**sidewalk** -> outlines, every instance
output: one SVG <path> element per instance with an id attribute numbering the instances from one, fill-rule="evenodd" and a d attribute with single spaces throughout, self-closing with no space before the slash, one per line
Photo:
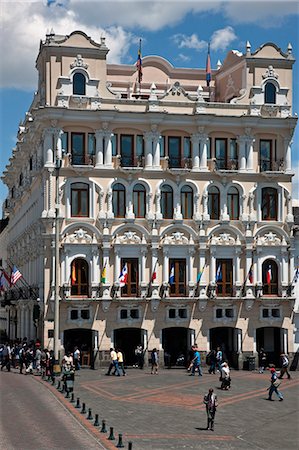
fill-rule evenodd
<path id="1" fill-rule="evenodd" d="M 299 439 L 298 430 L 299 417 L 298 404 L 299 372 L 291 372 L 292 380 L 283 380 L 281 387 L 285 400 L 281 403 L 273 396 L 274 402 L 266 401 L 270 376 L 269 372 L 263 373 L 239 371 L 232 372 L 232 387 L 230 391 L 220 391 L 219 375 L 209 375 L 205 369 L 203 377 L 192 377 L 183 369 L 160 370 L 159 375 L 151 375 L 149 369 L 128 369 L 126 377 L 105 376 L 106 369 L 96 370 L 83 369 L 76 373 L 75 386 L 75 398 L 80 397 L 80 402 L 86 402 L 86 409 L 91 408 L 93 416 L 99 414 L 100 423 L 104 418 L 108 430 L 113 426 L 116 441 L 107 441 L 108 434 L 99 433 L 99 429 L 95 427 L 95 432 L 99 435 L 101 442 L 109 448 L 116 448 L 118 433 L 122 433 L 125 449 L 131 440 L 133 450 L 194 449 L 279 449 L 292 450 L 296 448 Z M 202 398 L 211 386 L 218 397 L 219 405 L 216 416 L 214 432 L 206 431 L 206 413 Z M 86 415 L 79 413 L 64 395 L 53 389 L 69 408 L 76 411 L 83 424 L 88 423 L 91 428 L 93 423 L 85 420 Z M 48 383 L 44 382 L 48 388 L 52 389 Z"/>

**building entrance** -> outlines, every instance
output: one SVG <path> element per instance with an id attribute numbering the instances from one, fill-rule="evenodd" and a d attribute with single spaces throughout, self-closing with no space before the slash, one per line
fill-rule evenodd
<path id="1" fill-rule="evenodd" d="M 273 364 L 277 367 L 281 366 L 280 365 L 280 354 L 283 352 L 287 352 L 287 348 L 285 348 L 287 340 L 288 339 L 284 339 L 285 335 L 287 338 L 287 330 L 282 328 L 274 327 L 264 327 L 256 329 L 256 340 L 257 352 L 259 352 L 262 347 L 267 355 L 267 364 Z"/>
<path id="2" fill-rule="evenodd" d="M 75 347 L 77 346 L 81 353 L 81 366 L 90 366 L 92 369 L 94 366 L 94 359 L 96 355 L 94 353 L 94 349 L 97 349 L 98 345 L 98 335 L 96 331 L 88 329 L 83 329 L 78 328 L 74 329 L 64 330 L 64 343 L 65 351 L 73 352 Z"/>
<path id="3" fill-rule="evenodd" d="M 170 328 L 166 328 L 162 330 L 162 345 L 164 352 L 164 360 L 166 366 L 186 366 L 188 362 L 188 354 L 191 348 L 192 342 L 191 341 L 191 337 L 193 331 L 187 328 L 179 327 L 172 327 Z M 164 362 L 160 361 L 161 365 Z"/>
<path id="4" fill-rule="evenodd" d="M 136 364 L 135 348 L 139 345 L 143 345 L 143 334 L 141 329 L 137 328 L 123 328 L 121 329 L 114 330 L 114 344 L 115 348 L 119 348 L 122 352 L 124 356 L 124 361 L 125 365 L 130 366 Z"/>
<path id="5" fill-rule="evenodd" d="M 241 350 L 239 347 L 241 342 L 241 330 L 236 328 L 228 327 L 219 327 L 210 329 L 210 348 L 216 350 L 219 346 L 223 353 L 223 360 L 227 361 L 230 367 L 237 369 L 239 369 L 238 359 L 238 355 Z"/>

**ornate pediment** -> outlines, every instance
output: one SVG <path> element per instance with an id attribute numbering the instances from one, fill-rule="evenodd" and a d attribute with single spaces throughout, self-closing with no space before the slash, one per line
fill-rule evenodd
<path id="1" fill-rule="evenodd" d="M 81 228 L 79 229 L 74 231 L 74 233 L 70 234 L 66 233 L 64 240 L 64 243 L 92 243 L 93 239 L 93 238 L 89 233 L 88 235 L 87 231 Z"/>
<path id="2" fill-rule="evenodd" d="M 138 236 L 136 232 L 132 231 L 125 231 L 122 236 L 117 235 L 115 240 L 115 244 L 141 244 L 142 242 L 141 238 Z"/>
<path id="3" fill-rule="evenodd" d="M 263 79 L 269 78 L 273 78 L 278 79 L 278 75 L 274 70 L 273 66 L 271 65 L 269 65 L 265 72 L 262 76 Z"/>
<path id="4" fill-rule="evenodd" d="M 218 235 L 220 236 L 212 236 L 211 241 L 211 245 L 234 245 L 236 244 L 236 240 L 228 233 L 222 233 Z"/>
<path id="5" fill-rule="evenodd" d="M 266 246 L 273 246 L 280 245 L 282 244 L 282 240 L 275 234 L 271 232 L 267 233 L 262 236 L 259 236 L 257 239 L 257 245 Z"/>
<path id="6" fill-rule="evenodd" d="M 184 234 L 184 233 L 178 231 L 173 233 L 172 232 L 171 236 L 167 236 L 167 234 L 162 240 L 162 244 L 167 245 L 184 245 L 189 244 L 189 240 L 188 239 Z"/>
<path id="7" fill-rule="evenodd" d="M 88 64 L 84 63 L 82 56 L 79 54 L 78 54 L 74 61 L 70 66 L 72 69 L 75 68 L 82 68 L 86 69 L 88 68 Z"/>

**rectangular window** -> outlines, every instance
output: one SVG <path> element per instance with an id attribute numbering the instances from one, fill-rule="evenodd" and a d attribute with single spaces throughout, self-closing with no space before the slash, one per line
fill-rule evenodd
<path id="1" fill-rule="evenodd" d="M 118 135 L 117 134 L 113 134 L 111 137 L 112 151 L 112 156 L 116 156 L 117 154 L 117 139 Z"/>
<path id="2" fill-rule="evenodd" d="M 50 330 L 48 330 L 48 338 L 54 338 L 54 330 L 52 329 Z"/>
<path id="3" fill-rule="evenodd" d="M 178 314 L 179 318 L 186 319 L 187 319 L 187 309 L 185 308 L 181 308 L 178 310 Z"/>
<path id="4" fill-rule="evenodd" d="M 189 137 L 185 137 L 183 138 L 184 146 L 184 158 L 186 159 L 190 159 L 192 157 L 191 150 L 191 141 Z"/>
<path id="5" fill-rule="evenodd" d="M 133 167 L 135 166 L 134 155 L 134 136 L 132 135 L 121 135 L 120 138 L 120 145 L 121 159 L 121 163 L 122 167 Z"/>
<path id="6" fill-rule="evenodd" d="M 216 138 L 215 141 L 215 148 L 216 168 L 219 170 L 223 170 L 227 169 L 227 139 L 222 139 Z"/>
<path id="7" fill-rule="evenodd" d="M 128 276 L 127 280 L 127 284 L 122 288 L 122 296 L 133 297 L 137 297 L 138 295 L 138 262 L 139 264 L 138 258 L 133 258 L 129 259 L 122 259 L 121 262 L 121 267 L 124 267 L 125 263 L 127 264 Z"/>
<path id="8" fill-rule="evenodd" d="M 73 320 L 77 320 L 78 318 L 78 310 L 71 310 L 70 315 L 70 319 Z"/>
<path id="9" fill-rule="evenodd" d="M 32 171 L 33 167 L 33 161 L 32 157 L 30 157 L 29 162 L 29 170 Z"/>
<path id="10" fill-rule="evenodd" d="M 229 308 L 225 309 L 225 316 L 228 318 L 233 318 L 234 316 L 234 310 L 232 308 Z"/>
<path id="11" fill-rule="evenodd" d="M 237 170 L 238 168 L 238 149 L 237 140 L 235 139 L 230 139 L 229 156 L 228 154 L 227 168 L 230 170 Z"/>
<path id="12" fill-rule="evenodd" d="M 171 309 L 170 308 L 168 312 L 169 314 L 169 318 L 171 319 L 175 319 L 176 317 L 176 309 L 172 308 Z"/>
<path id="13" fill-rule="evenodd" d="M 120 318 L 123 319 L 127 319 L 128 317 L 128 313 L 127 309 L 121 309 L 120 312 Z"/>
<path id="14" fill-rule="evenodd" d="M 85 153 L 85 134 L 83 133 L 72 133 L 71 136 L 71 142 L 72 164 L 75 165 L 82 165 L 86 164 Z"/>
<path id="15" fill-rule="evenodd" d="M 96 143 L 95 134 L 93 133 L 88 133 L 88 155 L 90 156 L 94 156 L 96 152 Z"/>
<path id="16" fill-rule="evenodd" d="M 82 309 L 81 312 L 81 318 L 84 320 L 89 320 L 90 316 L 90 312 L 89 309 Z"/>
<path id="17" fill-rule="evenodd" d="M 136 138 L 136 154 L 137 158 L 139 157 L 143 157 L 144 155 L 144 140 L 143 135 L 137 135 Z"/>
<path id="18" fill-rule="evenodd" d="M 174 269 L 174 280 L 172 284 L 170 286 L 170 295 L 179 297 L 180 296 L 186 296 L 186 260 L 184 259 L 170 259 L 169 261 L 169 265 L 170 271 Z"/>
<path id="19" fill-rule="evenodd" d="M 181 138 L 179 137 L 168 137 L 168 147 L 169 167 L 172 168 L 178 168 L 182 167 L 181 143 Z"/>
<path id="20" fill-rule="evenodd" d="M 165 157 L 165 138 L 164 136 L 160 136 L 159 140 L 160 150 L 160 157 Z"/>
<path id="21" fill-rule="evenodd" d="M 264 318 L 268 318 L 269 316 L 269 310 L 264 308 L 262 311 L 262 317 Z"/>
<path id="22" fill-rule="evenodd" d="M 216 311 L 216 318 L 222 318 L 222 312 L 223 314 L 222 308 L 217 308 Z"/>
<path id="23" fill-rule="evenodd" d="M 272 317 L 275 318 L 280 318 L 280 310 L 278 308 L 274 308 L 273 310 L 272 308 Z"/>
<path id="24" fill-rule="evenodd" d="M 131 309 L 130 311 L 130 315 L 132 319 L 139 319 L 139 310 L 137 309 Z"/>
<path id="25" fill-rule="evenodd" d="M 229 296 L 233 295 L 233 259 L 216 259 L 216 273 L 217 291 L 217 295 L 222 297 Z"/>
<path id="26" fill-rule="evenodd" d="M 272 169 L 272 141 L 270 140 L 260 140 L 260 171 L 262 172 L 267 171 L 271 171 Z"/>
<path id="27" fill-rule="evenodd" d="M 212 158 L 211 151 L 211 146 L 212 148 L 211 142 L 211 138 L 209 138 L 207 142 L 207 159 L 211 159 Z"/>
<path id="28" fill-rule="evenodd" d="M 62 150 L 64 153 L 68 153 L 68 132 L 63 132 L 61 135 Z"/>

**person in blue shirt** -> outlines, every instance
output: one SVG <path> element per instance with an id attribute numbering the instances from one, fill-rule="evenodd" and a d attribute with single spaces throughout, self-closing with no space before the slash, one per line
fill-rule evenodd
<path id="1" fill-rule="evenodd" d="M 270 370 L 271 374 L 271 384 L 269 388 L 268 387 L 269 393 L 268 400 L 272 401 L 272 395 L 274 391 L 279 398 L 279 401 L 283 401 L 283 397 L 282 393 L 278 390 L 280 383 L 277 376 L 275 368 L 271 368 Z"/>
<path id="2" fill-rule="evenodd" d="M 193 345 L 192 348 L 194 355 L 192 362 L 193 363 L 190 376 L 194 376 L 195 374 L 195 370 L 198 369 L 198 375 L 201 376 L 202 376 L 201 362 L 201 359 L 199 351 L 197 347 Z"/>

